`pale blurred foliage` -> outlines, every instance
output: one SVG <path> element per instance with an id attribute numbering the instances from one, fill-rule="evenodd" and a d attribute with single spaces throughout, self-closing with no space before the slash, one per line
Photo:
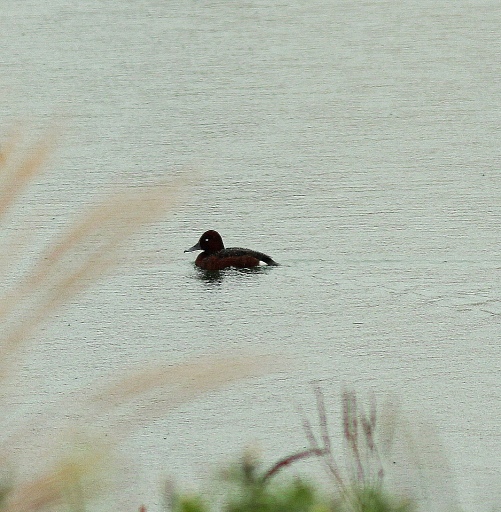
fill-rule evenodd
<path id="1" fill-rule="evenodd" d="M 101 492 L 106 492 L 100 483 L 103 469 L 107 466 L 104 463 L 105 458 L 94 449 L 74 454 L 58 461 L 54 467 L 29 481 L 21 483 L 11 489 L 3 510 L 10 512 L 29 512 L 41 510 L 84 510 L 87 503 Z"/>
<path id="2" fill-rule="evenodd" d="M 9 358 L 40 324 L 44 319 L 90 284 L 117 261 L 117 255 L 125 240 L 139 231 L 145 226 L 165 216 L 175 205 L 181 193 L 181 183 L 169 186 L 160 184 L 119 193 L 110 197 L 99 205 L 92 207 L 56 242 L 39 255 L 33 267 L 0 297 L 0 320 L 3 326 L 1 344 L 0 379 L 4 378 L 9 368 Z M 20 198 L 23 190 L 37 171 L 42 168 L 52 144 L 44 140 L 32 149 L 32 153 L 20 157 L 17 153 L 18 137 L 13 136 L 2 146 L 0 161 L 0 220 L 16 199 Z M 9 260 L 15 264 L 16 257 Z M 1 255 L 4 262 L 7 256 Z"/>
<path id="3" fill-rule="evenodd" d="M 133 373 L 124 371 L 114 382 L 85 389 L 79 396 L 80 411 L 72 418 L 72 424 L 64 426 L 60 441 L 44 425 L 16 424 L 16 432 L 0 444 L 0 510 L 9 512 L 54 511 L 65 510 L 80 511 L 86 509 L 86 502 L 103 492 L 104 474 L 111 470 L 108 463 L 113 446 L 129 433 L 131 427 L 139 427 L 165 415 L 170 409 L 207 391 L 216 389 L 232 381 L 270 371 L 270 359 L 237 355 L 230 357 L 208 357 L 201 361 L 191 361 L 173 366 L 148 363 Z M 28 342 L 36 343 L 35 331 L 60 307 L 72 299 L 117 262 L 117 256 L 127 240 L 146 226 L 165 217 L 179 201 L 183 191 L 183 184 L 179 182 L 173 185 L 160 184 L 117 193 L 98 205 L 93 207 L 67 229 L 66 233 L 35 258 L 31 268 L 2 291 L 0 297 L 0 384 L 5 382 L 15 370 L 19 349 Z M 19 129 L 6 138 L 0 146 L 0 221 L 5 222 L 6 213 L 18 201 L 22 201 L 24 191 L 33 179 L 47 164 L 47 160 L 55 145 L 56 135 L 47 135 L 27 149 Z M 49 463 L 47 469 L 26 481 L 16 481 L 16 459 L 8 449 L 10 444 L 23 445 L 30 451 L 30 438 L 34 435 L 47 436 L 46 453 L 32 455 L 39 458 L 50 457 L 52 447 L 61 444 L 65 453 Z M 97 418 L 107 420 L 114 439 L 103 446 L 96 437 L 100 432 L 92 431 L 86 448 L 81 450 L 82 440 L 87 437 L 81 426 L 92 426 Z M 4 235 L 0 255 L 0 270 L 4 271 L 16 262 L 20 244 L 9 242 Z M 135 416 L 122 423 L 123 413 L 114 415 L 114 411 L 124 407 Z M 0 399 L 9 404 L 6 386 L 0 386 Z M 73 439 L 80 449 L 72 451 L 68 439 Z M 131 504 L 131 510 L 136 510 L 139 504 Z"/>
<path id="4" fill-rule="evenodd" d="M 433 420 L 414 413 L 411 420 L 409 415 L 405 413 L 397 398 L 393 397 L 382 405 L 380 417 L 379 443 L 386 462 L 386 485 L 393 490 L 402 492 L 413 497 L 419 505 L 419 509 L 431 512 L 456 512 L 461 510 L 457 496 L 454 474 L 450 466 L 447 454 Z"/>

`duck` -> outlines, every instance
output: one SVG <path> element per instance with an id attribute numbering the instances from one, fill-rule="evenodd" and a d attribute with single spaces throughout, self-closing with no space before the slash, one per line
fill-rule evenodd
<path id="1" fill-rule="evenodd" d="M 225 248 L 223 242 L 221 235 L 215 230 L 209 230 L 204 232 L 196 244 L 183 252 L 204 251 L 195 259 L 195 265 L 203 270 L 212 271 L 218 271 L 229 267 L 242 268 L 251 268 L 261 266 L 278 266 L 278 263 L 274 261 L 271 257 L 263 253 L 256 251 L 239 247 Z"/>

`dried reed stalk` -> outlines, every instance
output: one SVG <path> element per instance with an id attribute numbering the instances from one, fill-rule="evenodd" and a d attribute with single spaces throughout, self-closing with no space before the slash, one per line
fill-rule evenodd
<path id="1" fill-rule="evenodd" d="M 15 487 L 2 507 L 2 512 L 31 512 L 66 509 L 75 510 L 84 510 L 84 504 L 101 488 L 96 479 L 97 468 L 103 464 L 103 460 L 99 460 L 96 452 L 65 461 L 60 461 L 55 466 L 29 481 Z"/>
<path id="2" fill-rule="evenodd" d="M 124 377 L 93 395 L 83 408 L 91 412 L 93 417 L 107 415 L 109 424 L 115 436 L 127 435 L 133 427 L 144 425 L 164 416 L 169 411 L 183 403 L 190 401 L 205 393 L 219 389 L 234 381 L 265 374 L 278 369 L 277 358 L 270 356 L 266 357 L 239 353 L 229 356 L 205 356 L 172 366 L 164 365 L 149 366 Z M 123 421 L 120 411 L 125 406 L 127 413 L 127 422 Z M 131 414 L 131 409 L 136 409 L 137 414 Z"/>
<path id="3" fill-rule="evenodd" d="M 21 154 L 20 147 L 22 138 L 18 129 L 16 130 L 3 142 L 0 151 L 0 218 L 4 215 L 7 210 L 19 197 L 23 191 L 36 174 L 39 173 L 47 162 L 53 148 L 55 140 L 55 132 L 41 139 L 29 152 Z"/>
<path id="4" fill-rule="evenodd" d="M 0 342 L 0 381 L 7 375 L 11 362 L 9 358 L 33 333 L 43 320 L 59 307 L 85 288 L 110 267 L 116 263 L 118 252 L 126 240 L 144 227 L 165 215 L 178 201 L 181 191 L 181 184 L 177 183 L 172 186 L 160 185 L 140 188 L 111 196 L 100 205 L 91 209 L 56 243 L 47 249 L 27 275 L 0 298 L 0 322 L 4 327 Z M 29 181 L 42 166 L 52 145 L 52 141 L 41 141 L 29 156 L 17 159 L 13 155 L 19 142 L 12 140 L 3 147 L 0 162 L 0 216 L 10 207 Z"/>

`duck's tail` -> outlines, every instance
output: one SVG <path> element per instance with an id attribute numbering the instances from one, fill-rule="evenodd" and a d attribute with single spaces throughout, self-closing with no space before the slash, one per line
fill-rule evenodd
<path id="1" fill-rule="evenodd" d="M 270 257 L 266 255 L 262 255 L 265 257 L 261 258 L 268 266 L 279 266 L 279 264 Z"/>

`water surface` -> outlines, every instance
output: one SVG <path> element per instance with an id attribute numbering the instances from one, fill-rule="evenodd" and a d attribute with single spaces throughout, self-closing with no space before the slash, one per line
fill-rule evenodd
<path id="1" fill-rule="evenodd" d="M 64 126 L 50 172 L 31 188 L 16 230 L 35 232 L 34 250 L 64 226 L 72 214 L 110 190 L 144 185 L 166 177 L 185 176 L 187 195 L 167 220 L 151 228 L 129 247 L 127 260 L 112 276 L 72 303 L 39 335 L 18 373 L 16 408 L 10 427 L 44 413 L 50 403 L 91 383 L 151 359 L 177 363 L 191 357 L 240 351 L 275 355 L 283 370 L 213 392 L 132 433 L 122 452 L 133 455 L 122 501 L 158 510 L 159 483 L 168 473 L 182 482 L 200 483 L 218 462 L 230 460 L 248 444 L 259 446 L 267 464 L 306 445 L 294 404 L 301 403 L 313 412 L 312 381 L 321 381 L 330 399 L 333 423 L 337 422 L 340 391 L 344 385 L 382 397 L 397 395 L 411 423 L 430 423 L 442 442 L 446 459 L 436 456 L 437 475 L 427 477 L 432 510 L 457 502 L 466 510 L 491 510 L 501 499 L 500 272 L 499 228 L 501 220 L 499 36 L 500 10 L 496 2 L 343 2 L 225 2 L 157 1 L 117 3 L 18 2 L 4 1 L 1 25 L 0 88 L 3 132 L 20 120 L 42 130 L 54 122 Z M 193 266 L 193 254 L 183 254 L 207 228 L 219 230 L 228 246 L 246 246 L 270 254 L 282 266 L 254 272 L 229 271 L 210 281 Z"/>

